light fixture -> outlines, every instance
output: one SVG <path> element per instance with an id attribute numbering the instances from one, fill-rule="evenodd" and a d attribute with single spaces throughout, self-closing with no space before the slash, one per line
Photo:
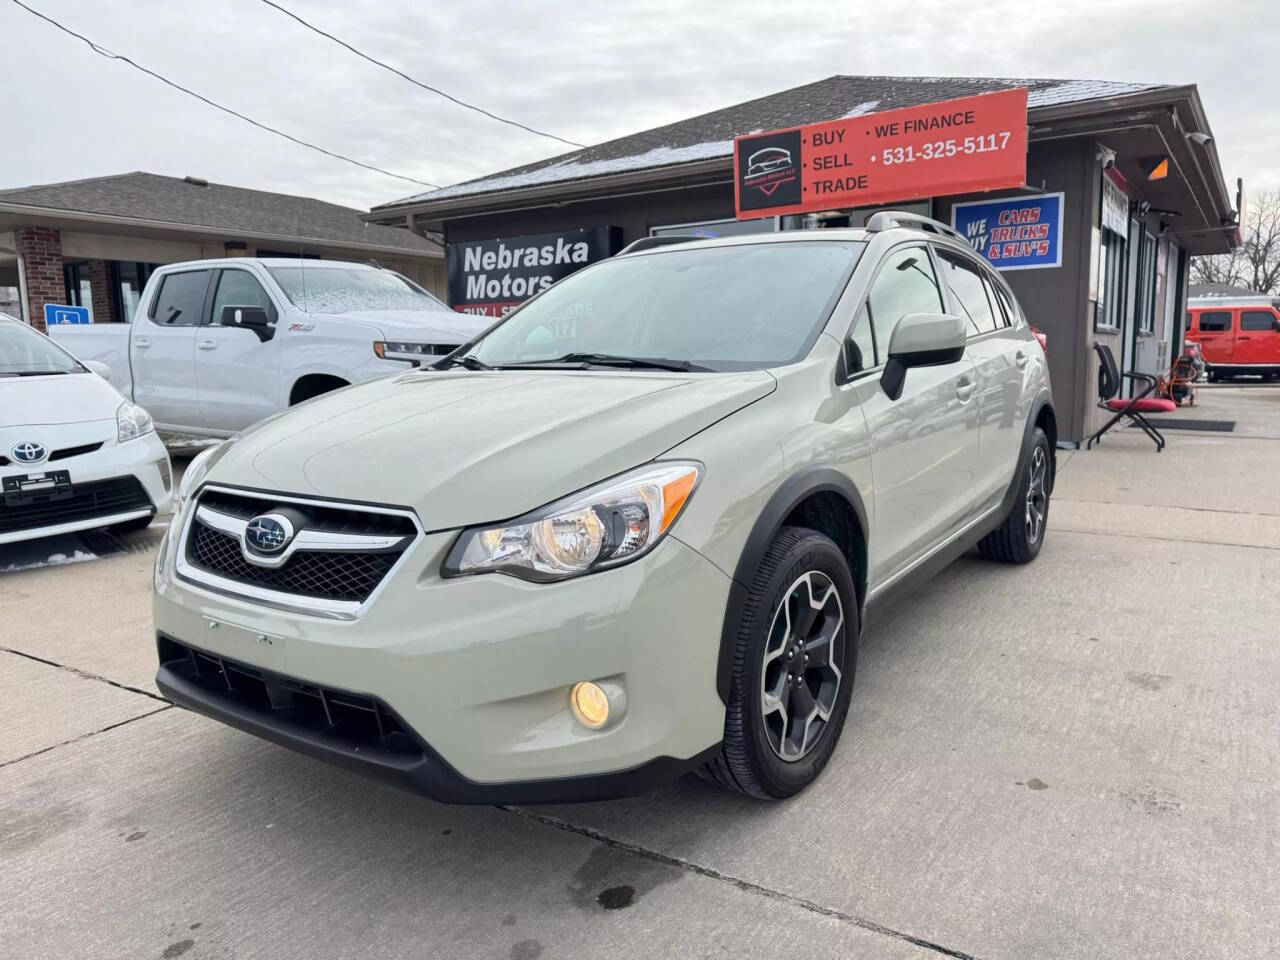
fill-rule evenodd
<path id="1" fill-rule="evenodd" d="M 580 682 L 574 685 L 569 696 L 571 712 L 578 723 L 590 730 L 599 730 L 618 723 L 625 714 L 627 703 L 625 688 L 619 678 Z"/>
<path id="2" fill-rule="evenodd" d="M 1169 174 L 1169 159 L 1167 156 L 1149 158 L 1141 162 L 1141 168 L 1149 181 L 1161 180 L 1167 178 Z"/>
<path id="3" fill-rule="evenodd" d="M 591 729 L 600 729 L 609 719 L 609 704 L 607 696 L 599 685 L 590 681 L 577 683 L 572 690 L 570 700 L 572 712 L 579 723 Z"/>

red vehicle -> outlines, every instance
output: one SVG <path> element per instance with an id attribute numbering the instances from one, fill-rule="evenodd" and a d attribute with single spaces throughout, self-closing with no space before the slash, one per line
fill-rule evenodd
<path id="1" fill-rule="evenodd" d="M 1200 298 L 1189 304 L 1186 339 L 1200 343 L 1208 379 L 1212 382 L 1219 379 L 1243 375 L 1260 375 L 1267 379 L 1280 378 L 1280 314 L 1271 298 L 1262 296 L 1254 298 L 1231 299 Z"/>

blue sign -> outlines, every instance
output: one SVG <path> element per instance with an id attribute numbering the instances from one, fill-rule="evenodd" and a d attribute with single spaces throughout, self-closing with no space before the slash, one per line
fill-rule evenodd
<path id="1" fill-rule="evenodd" d="M 44 317 L 46 326 L 66 324 L 86 324 L 90 323 L 89 309 L 85 307 L 53 304 L 44 304 Z"/>
<path id="2" fill-rule="evenodd" d="M 1047 194 L 959 203 L 952 206 L 952 226 L 999 270 L 1054 268 L 1061 266 L 1062 250 L 1062 229 L 1064 193 Z"/>

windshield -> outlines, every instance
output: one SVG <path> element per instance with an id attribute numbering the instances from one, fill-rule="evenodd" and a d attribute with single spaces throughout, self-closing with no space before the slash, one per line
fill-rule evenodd
<path id="1" fill-rule="evenodd" d="M 305 312 L 316 314 L 339 314 L 364 310 L 435 311 L 448 309 L 443 303 L 406 278 L 389 270 L 332 267 L 274 266 L 267 269 L 293 304 Z"/>
<path id="2" fill-rule="evenodd" d="M 575 273 L 516 311 L 478 343 L 471 353 L 490 366 L 553 360 L 576 353 L 668 360 L 714 370 L 751 370 L 794 362 L 807 353 L 865 245 L 860 242 L 815 241 L 770 243 L 669 250 L 643 256 L 613 259 Z"/>
<path id="3" fill-rule="evenodd" d="M 74 358 L 46 338 L 23 323 L 8 321 L 0 321 L 0 378 L 54 374 L 82 373 L 86 370 Z"/>

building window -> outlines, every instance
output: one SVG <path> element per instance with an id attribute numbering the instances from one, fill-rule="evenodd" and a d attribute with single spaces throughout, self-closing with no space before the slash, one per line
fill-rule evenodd
<path id="1" fill-rule="evenodd" d="M 1154 331 L 1157 267 L 1157 241 L 1152 233 L 1144 229 L 1140 236 L 1140 246 L 1136 288 L 1137 297 L 1135 306 L 1139 332 L 1149 333 Z"/>
<path id="2" fill-rule="evenodd" d="M 1117 329 L 1122 325 L 1125 272 L 1127 252 L 1127 242 L 1124 236 L 1108 228 L 1102 228 L 1099 257 L 1100 273 L 1098 287 L 1099 298 L 1097 302 L 1095 316 L 1095 327 Z"/>
<path id="3" fill-rule="evenodd" d="M 65 304 L 82 307 L 88 309 L 90 322 L 94 320 L 93 311 L 92 285 L 88 273 L 88 263 L 76 263 L 72 264 L 64 264 L 63 270 L 64 274 Z"/>
<path id="4" fill-rule="evenodd" d="M 152 272 L 157 268 L 158 264 L 136 262 L 108 261 L 112 298 L 114 302 L 115 315 L 121 322 L 131 322 L 138 307 L 143 290 Z"/>

